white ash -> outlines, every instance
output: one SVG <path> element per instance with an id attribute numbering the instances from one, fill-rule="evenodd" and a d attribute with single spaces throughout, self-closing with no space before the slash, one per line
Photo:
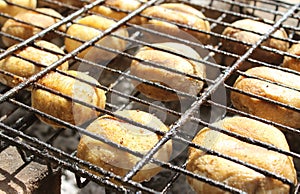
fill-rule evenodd
<path id="1" fill-rule="evenodd" d="M 75 174 L 67 170 L 64 170 L 62 174 L 61 194 L 105 194 L 105 188 L 95 183 L 91 182 L 83 188 L 81 189 L 78 188 L 76 184 Z"/>

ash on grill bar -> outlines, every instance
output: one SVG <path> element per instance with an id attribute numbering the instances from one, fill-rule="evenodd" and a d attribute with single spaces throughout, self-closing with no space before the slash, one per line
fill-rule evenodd
<path id="1" fill-rule="evenodd" d="M 299 0 L 87 0 L 0 0 L 0 7 L 0 187 L 0 193 L 180 193 L 299 193 L 300 169 L 300 7 Z"/>

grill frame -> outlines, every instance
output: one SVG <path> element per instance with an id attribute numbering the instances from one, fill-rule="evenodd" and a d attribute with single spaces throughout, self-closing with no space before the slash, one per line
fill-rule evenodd
<path id="1" fill-rule="evenodd" d="M 82 60 L 75 56 L 79 52 L 96 42 L 106 35 L 110 35 L 113 31 L 126 23 L 126 25 L 141 29 L 141 27 L 127 22 L 146 8 L 153 4 L 164 2 L 157 0 L 151 0 L 119 21 L 112 27 L 106 30 L 100 35 L 85 43 L 74 51 L 64 55 L 61 59 L 54 63 L 17 86 L 7 91 L 0 95 L 0 103 L 7 102 L 14 104 L 19 108 L 24 109 L 29 112 L 38 114 L 54 120 L 63 125 L 67 128 L 83 134 L 91 136 L 108 144 L 140 157 L 142 159 L 128 173 L 124 178 L 117 176 L 98 167 L 92 165 L 60 150 L 46 143 L 50 143 L 52 138 L 45 142 L 31 137 L 27 135 L 23 132 L 16 129 L 20 127 L 12 127 L 0 122 L 0 139 L 4 140 L 6 145 L 0 147 L 2 149 L 6 146 L 13 145 L 34 155 L 36 157 L 30 157 L 26 159 L 26 154 L 23 155 L 24 160 L 34 160 L 38 158 L 43 162 L 47 163 L 50 170 L 52 167 L 52 162 L 81 176 L 89 179 L 99 184 L 119 192 L 131 192 L 130 188 L 151 193 L 158 193 L 160 192 L 141 184 L 130 180 L 140 168 L 151 161 L 176 173 L 161 192 L 166 193 L 172 186 L 180 174 L 184 174 L 234 193 L 242 193 L 241 191 L 223 184 L 217 181 L 213 180 L 197 175 L 185 170 L 185 164 L 178 166 L 174 165 L 169 162 L 162 162 L 152 158 L 152 157 L 161 146 L 171 139 L 184 142 L 197 149 L 206 149 L 198 145 L 192 143 L 183 137 L 177 135 L 177 130 L 186 122 L 190 120 L 200 123 L 213 129 L 237 138 L 248 143 L 258 145 L 300 159 L 300 155 L 296 153 L 284 151 L 262 142 L 257 141 L 210 125 L 210 124 L 192 116 L 194 111 L 206 103 L 211 105 L 216 103 L 208 99 L 223 82 L 227 81 L 231 76 L 237 72 L 240 76 L 244 74 L 237 70 L 242 62 L 247 60 L 252 62 L 256 62 L 268 66 L 269 64 L 257 61 L 249 58 L 252 52 L 257 48 L 266 49 L 265 47 L 261 47 L 261 43 L 268 38 L 271 33 L 281 26 L 285 19 L 287 19 L 295 12 L 300 10 L 300 4 L 297 5 L 280 3 L 280 1 L 273 1 L 277 8 L 281 6 L 289 8 L 273 26 L 272 30 L 262 36 L 260 40 L 249 49 L 244 55 L 240 56 L 232 53 L 228 53 L 218 48 L 214 48 L 209 45 L 202 45 L 183 40 L 182 41 L 191 45 L 197 46 L 207 49 L 211 52 L 229 56 L 239 57 L 237 61 L 231 66 L 227 68 L 222 67 L 224 71 L 213 82 L 200 96 L 190 96 L 186 94 L 181 94 L 187 97 L 194 99 L 193 106 L 182 114 L 179 114 L 180 118 L 171 126 L 170 131 L 164 133 L 153 128 L 144 126 L 114 114 L 112 111 L 91 106 L 86 103 L 80 102 L 71 97 L 64 96 L 83 105 L 89 106 L 100 112 L 118 117 L 118 118 L 137 126 L 142 127 L 164 137 L 146 155 L 145 156 L 109 141 L 104 138 L 85 131 L 83 127 L 77 127 L 32 108 L 27 104 L 14 99 L 19 92 L 33 84 L 39 87 L 35 82 L 40 78 L 63 63 L 68 60 Z M 59 22 L 22 42 L 12 49 L 8 50 L 2 49 L 3 53 L 0 53 L 0 60 L 19 49 L 32 44 L 33 41 L 49 32 L 54 32 L 65 37 L 65 34 L 56 30 L 60 25 L 69 23 L 82 14 L 90 12 L 91 8 L 104 2 L 103 0 L 98 0 L 78 10 L 73 6 L 57 3 L 67 8 L 77 10 L 65 17 Z M 178 112 L 145 101 L 133 95 L 127 95 L 113 89 L 113 85 L 108 87 L 99 86 L 107 92 L 115 93 L 126 98 L 155 107 L 159 109 L 166 110 L 170 113 L 177 114 Z M 239 163 L 256 170 L 260 171 L 267 176 L 271 176 L 291 185 L 294 185 L 291 182 L 284 178 L 236 159 L 222 155 L 211 150 L 204 150 L 207 152 Z M 294 133 L 300 133 L 296 129 L 278 124 L 237 110 L 231 107 L 222 107 L 224 109 L 280 127 Z M 122 182 L 127 188 L 115 184 L 106 179 L 100 178 L 84 170 L 81 165 L 99 172 Z M 128 73 L 116 70 L 122 76 L 136 79 L 157 87 L 180 94 L 181 92 L 129 75 Z M 216 2 L 226 2 L 241 7 L 247 7 L 248 5 L 228 0 L 212 0 L 211 3 Z M 222 14 L 229 14 L 240 17 L 250 17 L 251 16 L 231 11 L 226 11 L 222 10 Z M 289 54 L 289 53 L 267 48 L 267 50 L 295 58 L 300 58 L 299 56 Z M 206 19 L 212 24 L 230 26 L 222 21 L 220 22 L 216 19 Z M 266 10 L 253 6 L 253 10 L 267 11 L 274 14 L 275 20 L 279 12 Z M 217 33 L 211 32 L 210 35 L 218 38 L 231 39 Z M 299 75 L 299 73 L 281 68 L 272 66 L 272 67 Z M 283 26 L 296 31 L 300 31 L 300 21 L 297 28 Z M 300 109 L 282 104 L 285 107 L 299 112 Z M 299 184 L 291 189 L 295 193 L 299 191 Z M 52 137 L 59 136 L 62 131 L 56 131 Z M 224 85 L 228 90 L 232 91 L 235 89 L 228 85 Z M 294 43 L 298 41 L 289 38 L 284 40 Z M 208 65 L 212 65 L 204 59 L 199 61 Z M 161 66 L 154 63 L 150 63 L 151 66 L 161 68 Z M 215 8 L 208 6 L 203 6 L 203 8 L 215 10 Z M 270 3 L 266 0 L 256 0 L 259 2 Z M 184 75 L 193 78 L 199 79 L 199 77 L 188 75 Z M 21 138 L 27 141 L 27 143 L 21 141 L 17 138 Z M 74 161 L 77 165 L 71 165 L 70 161 Z M 190 1 L 181 1 L 184 2 L 193 5 Z M 8 72 L 0 71 L 2 73 L 10 75 Z M 126 57 L 134 57 L 124 53 Z M 49 0 L 43 0 L 47 2 L 56 2 Z M 64 73 L 56 69 L 56 72 Z M 217 63 L 213 65 L 220 67 Z M 142 42 L 146 46 L 148 43 Z M 112 49 L 106 48 L 108 50 L 113 51 Z M 295 17 L 300 19 L 300 16 Z M 85 185 L 83 182 L 81 186 Z"/>

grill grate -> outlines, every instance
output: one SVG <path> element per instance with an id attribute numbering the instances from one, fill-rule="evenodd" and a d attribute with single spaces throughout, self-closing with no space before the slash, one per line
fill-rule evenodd
<path id="1" fill-rule="evenodd" d="M 187 149 L 180 150 L 180 155 L 169 162 L 159 161 L 153 157 L 164 144 L 171 140 L 176 144 L 199 149 L 209 154 L 224 158 L 245 166 L 262 174 L 279 180 L 291 186 L 291 193 L 299 193 L 299 184 L 295 185 L 289 180 L 283 177 L 232 157 L 227 156 L 191 142 L 195 132 L 185 131 L 185 126 L 191 124 L 197 125 L 199 129 L 205 126 L 248 143 L 256 145 L 293 157 L 297 164 L 300 160 L 300 154 L 299 149 L 292 148 L 292 151 L 285 151 L 272 145 L 249 138 L 211 125 L 211 119 L 217 120 L 226 115 L 240 115 L 282 128 L 287 133 L 300 139 L 299 130 L 294 128 L 270 121 L 235 109 L 230 103 L 213 97 L 220 91 L 225 95 L 231 91 L 242 93 L 294 111 L 300 112 L 299 108 L 261 97 L 235 89 L 231 83 L 234 78 L 240 75 L 251 77 L 242 71 L 238 70 L 242 62 L 246 61 L 300 75 L 300 73 L 250 58 L 251 54 L 258 48 L 281 55 L 299 59 L 300 57 L 292 54 L 267 47 L 261 44 L 270 37 L 288 42 L 292 44 L 300 42 L 300 4 L 287 3 L 277 0 L 255 0 L 249 4 L 231 0 L 207 0 L 208 4 L 202 4 L 197 1 L 191 1 L 185 0 L 179 1 L 197 8 L 207 15 L 206 21 L 210 23 L 212 32 L 194 29 L 188 26 L 176 23 L 171 23 L 181 27 L 210 35 L 214 41 L 222 39 L 240 43 L 250 46 L 246 53 L 239 55 L 222 50 L 222 46 L 220 42 L 204 45 L 184 38 L 180 38 L 139 25 L 127 22 L 137 15 L 142 16 L 141 12 L 152 5 L 168 2 L 163 0 L 151 0 L 145 3 L 139 8 L 130 13 L 124 11 L 128 15 L 120 20 L 116 20 L 115 24 L 91 40 L 86 42 L 67 35 L 57 29 L 64 24 L 68 26 L 75 23 L 77 19 L 87 14 L 95 14 L 90 10 L 95 6 L 103 4 L 105 0 L 97 0 L 81 8 L 53 0 L 42 0 L 38 3 L 56 6 L 62 11 L 63 19 L 48 28 L 44 29 L 39 33 L 25 40 L 0 32 L 1 35 L 21 42 L 8 51 L 5 47 L 1 47 L 0 60 L 10 55 L 17 56 L 15 52 L 29 45 L 36 47 L 33 42 L 49 33 L 54 33 L 60 39 L 69 38 L 82 42 L 82 45 L 73 51 L 64 55 L 57 61 L 13 88 L 0 85 L 0 148 L 0 152 L 11 145 L 17 147 L 22 158 L 27 162 L 35 160 L 48 165 L 49 170 L 57 167 L 69 170 L 76 175 L 79 189 L 84 187 L 89 181 L 93 181 L 107 188 L 107 192 L 132 192 L 161 193 L 176 192 L 174 188 L 177 182 L 186 175 L 233 193 L 243 193 L 243 191 L 186 170 Z M 161 140 L 146 154 L 131 150 L 85 130 L 86 125 L 80 126 L 75 126 L 31 107 L 30 102 L 30 93 L 24 90 L 32 85 L 91 108 L 103 114 L 111 115 L 134 125 L 144 128 L 162 136 Z M 132 52 L 140 46 L 148 46 L 156 49 L 165 50 L 154 46 L 146 40 L 138 38 L 145 34 L 174 41 L 185 44 L 206 52 L 202 59 L 196 59 L 169 51 L 165 52 L 179 55 L 184 58 L 205 64 L 209 70 L 218 70 L 218 75 L 210 75 L 206 78 L 202 78 L 164 67 L 154 62 L 146 62 L 134 56 Z M 73 77 L 90 85 L 103 89 L 108 97 L 108 101 L 104 110 L 36 83 L 42 77 L 51 71 L 56 71 L 64 75 L 68 74 L 55 69 L 68 60 L 72 69 L 79 69 L 83 71 L 96 70 L 96 74 L 102 70 L 105 81 L 101 86 Z M 63 148 L 56 144 L 57 139 L 62 138 L 66 139 L 71 138 L 78 140 L 78 134 L 87 135 L 140 158 L 139 162 L 123 177 L 97 167 L 75 157 L 76 148 Z M 127 63 L 122 68 L 114 64 L 132 60 L 142 61 L 147 65 L 206 82 L 206 87 L 200 94 L 196 96 L 170 88 L 166 86 L 139 78 L 130 74 Z M 228 26 L 232 27 L 231 21 L 238 19 L 247 18 L 272 24 L 272 28 L 265 34 L 260 34 L 261 38 L 254 44 L 250 44 L 227 37 L 221 34 L 221 30 Z M 131 48 L 122 51 L 98 45 L 96 47 L 118 55 L 108 64 L 100 64 L 78 57 L 78 53 L 89 47 L 102 38 L 109 35 L 126 41 Z M 132 79 L 174 93 L 187 99 L 188 105 L 184 110 L 180 110 L 180 105 L 173 103 L 158 104 L 154 101 L 148 99 L 134 89 L 129 92 L 124 92 L 123 88 Z M 153 109 L 156 113 L 164 112 L 167 116 L 166 124 L 170 126 L 169 132 L 163 132 L 156 129 L 139 124 L 114 113 L 117 110 L 129 109 L 137 107 L 147 110 Z M 164 170 L 155 178 L 146 183 L 139 183 L 132 180 L 133 176 L 148 163 L 152 163 L 162 166 Z M 66 128 L 56 130 L 37 121 L 35 114 L 57 122 Z M 124 37 L 111 33 L 124 26 L 135 31 L 130 37 Z M 212 61 L 220 57 L 229 56 L 236 59 L 235 63 L 228 67 L 220 65 L 223 61 Z M 278 38 L 271 35 L 274 31 L 281 27 L 288 31 L 289 38 Z M 215 107 L 219 115 L 202 115 L 202 110 L 208 112 Z M 46 135 L 37 134 L 36 125 L 46 130 Z M 89 169 L 104 175 L 104 177 L 99 177 L 83 169 Z M 0 74 L 14 77 L 12 73 L 0 70 Z M 228 10 L 219 8 L 218 4 L 228 5 Z M 121 185 L 110 182 L 109 177 L 119 181 Z M 15 19 L 6 14 L 0 13 L 0 17 Z M 268 20 L 263 20 L 256 15 L 263 14 Z M 108 7 L 117 11 L 123 11 L 109 5 Z M 216 17 L 210 16 L 210 12 L 215 12 Z M 163 172 L 171 176 L 164 177 Z M 299 89 L 289 88 L 294 90 L 299 92 Z M 219 89 L 224 86 L 224 91 Z M 150 19 L 156 18 L 144 16 Z M 87 178 L 83 182 L 81 178 Z M 300 172 L 296 171 L 299 177 Z"/>

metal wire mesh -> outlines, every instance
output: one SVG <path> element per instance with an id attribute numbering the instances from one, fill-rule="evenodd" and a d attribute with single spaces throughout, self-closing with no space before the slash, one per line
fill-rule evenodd
<path id="1" fill-rule="evenodd" d="M 0 60 L 12 54 L 16 56 L 15 52 L 29 45 L 39 47 L 32 42 L 42 38 L 49 33 L 54 33 L 60 41 L 66 38 L 73 39 L 83 43 L 80 47 L 64 55 L 60 59 L 24 81 L 15 87 L 11 88 L 1 85 L 0 103 L 1 108 L 0 123 L 0 151 L 11 145 L 18 147 L 24 160 L 37 160 L 42 163 L 48 164 L 50 170 L 53 163 L 73 172 L 79 177 L 86 178 L 114 191 L 121 192 L 133 192 L 160 193 L 175 192 L 174 188 L 180 177 L 189 176 L 232 193 L 244 193 L 242 191 L 218 181 L 191 172 L 185 169 L 186 165 L 187 149 L 193 147 L 204 151 L 209 154 L 218 156 L 245 166 L 262 174 L 279 180 L 291 186 L 291 193 L 297 193 L 299 187 L 286 178 L 232 157 L 211 150 L 191 142 L 195 132 L 190 133 L 185 129 L 187 124 L 194 123 L 200 128 L 208 126 L 213 129 L 246 142 L 272 150 L 294 158 L 297 167 L 300 157 L 298 146 L 292 146 L 292 151 L 286 151 L 269 144 L 246 137 L 220 128 L 211 126 L 211 122 L 222 118 L 226 115 L 239 115 L 251 118 L 282 128 L 288 134 L 299 140 L 300 136 L 298 129 L 277 123 L 237 110 L 230 104 L 229 100 L 223 103 L 213 98 L 220 90 L 220 86 L 224 86 L 224 95 L 232 91 L 239 92 L 293 111 L 300 112 L 299 108 L 241 91 L 232 87 L 232 81 L 239 75 L 251 77 L 242 71 L 238 70 L 241 64 L 246 61 L 299 75 L 300 73 L 251 58 L 251 54 L 258 48 L 270 52 L 299 59 L 299 56 L 261 45 L 270 37 L 288 42 L 290 44 L 299 43 L 300 37 L 300 5 L 281 1 L 257 0 L 250 3 L 227 0 L 213 0 L 203 3 L 196 1 L 178 1 L 192 6 L 200 10 L 208 17 L 204 19 L 210 23 L 212 31 L 208 32 L 195 29 L 185 25 L 173 22 L 176 26 L 210 35 L 213 41 L 209 44 L 202 44 L 129 22 L 133 17 L 142 16 L 153 19 L 140 13 L 145 9 L 153 5 L 168 2 L 161 0 L 152 0 L 142 4 L 142 6 L 130 13 L 111 6 L 106 6 L 114 10 L 128 14 L 96 37 L 89 41 L 83 41 L 58 30 L 61 25 L 69 25 L 77 23 L 77 19 L 85 15 L 97 14 L 91 11 L 93 7 L 104 4 L 104 0 L 99 0 L 86 3 L 84 7 L 79 7 L 52 0 L 40 0 L 39 4 L 59 8 L 63 17 L 60 21 L 25 40 L 0 32 L 1 36 L 12 38 L 20 42 L 18 45 L 8 50 L 4 45 L 1 49 Z M 43 89 L 72 101 L 91 108 L 103 114 L 111 115 L 131 124 L 147 129 L 163 137 L 146 155 L 119 145 L 101 136 L 89 132 L 85 130 L 86 125 L 75 126 L 31 107 L 30 100 L 30 93 L 24 89 L 32 86 Z M 153 62 L 146 62 L 147 65 L 198 80 L 205 81 L 206 87 L 197 95 L 193 95 L 131 75 L 128 69 L 131 60 L 144 61 L 133 54 L 137 47 L 146 46 L 172 53 L 184 58 L 205 64 L 208 69 L 217 70 L 218 73 L 204 78 L 180 72 Z M 55 142 L 60 138 L 66 139 L 71 138 L 79 139 L 78 133 L 87 135 L 140 158 L 139 162 L 123 177 L 117 175 L 80 159 L 75 156 L 76 148 L 62 148 Z M 64 75 L 70 75 L 55 69 L 66 61 L 70 61 L 70 69 L 79 69 L 83 71 L 90 71 L 90 75 L 100 76 L 101 86 L 73 77 L 73 78 L 104 90 L 108 98 L 106 108 L 102 109 L 51 89 L 37 83 L 38 80 L 51 71 L 56 71 Z M 232 21 L 247 18 L 264 22 L 273 26 L 266 34 L 258 34 L 262 37 L 254 44 L 238 41 L 221 34 L 222 30 L 228 26 L 232 27 Z M 124 92 L 124 87 L 127 87 L 132 79 L 176 94 L 187 99 L 188 105 L 182 111 L 176 103 L 158 104 L 134 89 Z M 163 132 L 151 127 L 145 126 L 124 117 L 115 114 L 115 110 L 132 109 L 137 108 L 144 110 L 155 110 L 156 113 L 163 112 L 167 115 L 166 124 L 170 126 L 169 132 Z M 146 40 L 138 37 L 145 34 L 185 44 L 197 49 L 207 51 L 201 59 L 196 59 L 156 47 Z M 78 57 L 78 53 L 91 46 L 116 54 L 115 58 L 107 64 L 101 64 Z M 168 162 L 159 161 L 153 157 L 161 147 L 170 140 L 181 145 L 186 145 L 186 149 L 180 151 L 180 155 Z M 140 183 L 133 181 L 132 177 L 148 163 L 153 163 L 163 167 L 164 171 L 148 182 Z M 129 48 L 123 51 L 95 44 L 99 39 L 110 36 L 126 41 Z M 242 55 L 224 51 L 219 40 L 231 41 L 248 45 L 249 49 Z M 59 130 L 54 129 L 44 124 L 39 123 L 35 115 L 41 116 L 56 122 L 65 127 Z M 113 34 L 114 31 L 125 26 L 134 31 L 129 37 L 125 37 Z M 277 38 L 271 34 L 280 27 L 284 28 L 288 33 L 288 38 Z M 223 66 L 220 58 L 227 56 L 237 59 L 230 67 Z M 36 125 L 46 130 L 47 136 L 36 135 Z M 208 115 L 213 106 L 217 109 L 218 116 Z M 83 182 L 78 178 L 78 187 L 84 187 L 87 182 Z M 1 74 L 14 77 L 12 73 L 0 70 Z M 1 12 L 0 17 L 15 19 Z M 102 177 L 97 176 L 85 169 L 100 173 Z M 111 178 L 120 182 L 120 185 L 110 181 Z M 226 5 L 227 9 L 220 8 L 219 4 Z M 57 43 L 64 48 L 62 42 Z M 298 92 L 298 89 L 290 88 Z"/>

